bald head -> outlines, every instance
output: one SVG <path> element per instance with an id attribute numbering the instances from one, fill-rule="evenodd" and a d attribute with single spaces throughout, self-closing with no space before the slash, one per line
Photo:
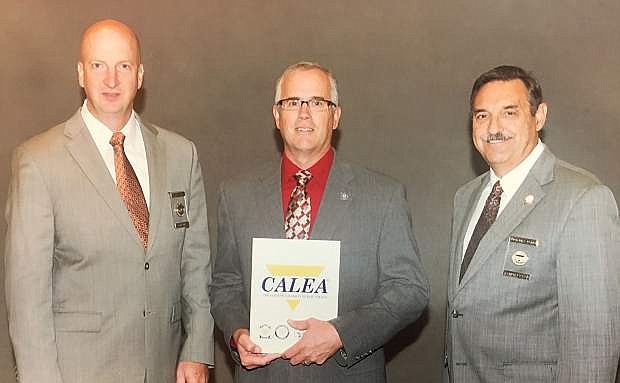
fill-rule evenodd
<path id="1" fill-rule="evenodd" d="M 97 119 L 114 131 L 122 129 L 130 117 L 133 109 L 133 103 L 137 90 L 141 88 L 143 79 L 144 69 L 141 63 L 139 42 L 135 33 L 127 25 L 115 20 L 102 20 L 88 27 L 83 34 L 80 51 L 80 57 L 77 67 L 79 84 L 83 87 L 87 98 L 87 108 Z"/>
<path id="2" fill-rule="evenodd" d="M 112 19 L 105 19 L 97 22 L 89 26 L 83 33 L 80 48 L 80 61 L 84 62 L 84 58 L 88 51 L 96 41 L 102 38 L 109 37 L 114 35 L 119 38 L 127 42 L 136 55 L 135 59 L 138 64 L 141 62 L 141 51 L 138 37 L 130 27 L 119 21 Z"/>

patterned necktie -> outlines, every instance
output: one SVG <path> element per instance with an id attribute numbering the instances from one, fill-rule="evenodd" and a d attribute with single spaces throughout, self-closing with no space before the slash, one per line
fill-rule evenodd
<path id="1" fill-rule="evenodd" d="M 109 142 L 112 146 L 114 151 L 114 159 L 117 184 L 117 188 L 130 216 L 134 226 L 137 231 L 145 249 L 148 243 L 148 233 L 149 213 L 142 189 L 133 168 L 126 156 L 123 145 L 125 137 L 121 132 L 114 132 Z"/>
<path id="2" fill-rule="evenodd" d="M 473 232 L 471 237 L 462 262 L 460 272 L 459 282 L 461 281 L 474 255 L 481 240 L 484 236 L 497 217 L 501 199 L 502 190 L 499 179 L 493 186 L 492 190 L 487 199 L 481 214 Z"/>
<path id="3" fill-rule="evenodd" d="M 285 231 L 287 239 L 308 239 L 310 234 L 311 212 L 311 206 L 310 197 L 307 195 L 306 188 L 307 183 L 312 179 L 312 174 L 307 170 L 301 170 L 295 174 L 297 184 L 291 195 L 290 200 L 285 218 Z"/>

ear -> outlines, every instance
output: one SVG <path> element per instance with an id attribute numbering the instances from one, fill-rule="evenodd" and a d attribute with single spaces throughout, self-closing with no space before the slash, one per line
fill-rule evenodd
<path id="1" fill-rule="evenodd" d="M 536 124 L 536 131 L 538 131 L 542 130 L 546 120 L 547 111 L 547 107 L 546 103 L 541 103 L 538 108 L 535 114 Z"/>
<path id="2" fill-rule="evenodd" d="M 84 67 L 82 62 L 81 61 L 77 63 L 77 66 L 78 80 L 80 87 L 84 88 Z"/>
<path id="3" fill-rule="evenodd" d="M 279 117 L 280 119 L 279 113 L 278 106 L 274 104 L 272 108 L 272 113 L 274 118 L 275 124 L 277 129 L 280 130 L 280 126 L 278 125 L 280 124 Z"/>
<path id="4" fill-rule="evenodd" d="M 144 69 L 143 64 L 140 64 L 138 68 L 137 74 L 138 84 L 137 88 L 140 89 L 141 89 L 143 83 Z"/>
<path id="5" fill-rule="evenodd" d="M 341 107 L 339 106 L 337 106 L 334 111 L 333 118 L 332 130 L 334 130 L 338 128 L 340 118 L 341 114 Z"/>

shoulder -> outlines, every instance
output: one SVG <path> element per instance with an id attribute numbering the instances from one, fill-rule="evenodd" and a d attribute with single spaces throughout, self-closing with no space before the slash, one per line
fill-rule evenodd
<path id="1" fill-rule="evenodd" d="M 358 185 L 368 188 L 389 189 L 399 189 L 404 188 L 404 185 L 393 177 L 380 172 L 343 159 L 338 158 L 334 163 L 330 177 L 335 176 L 350 176 L 353 182 Z"/>
<path id="2" fill-rule="evenodd" d="M 64 131 L 66 122 L 63 122 L 36 135 L 19 144 L 15 149 L 13 154 L 14 158 L 22 158 L 25 156 L 44 161 L 51 156 L 53 156 L 59 149 L 63 148 L 67 140 Z"/>
<path id="3" fill-rule="evenodd" d="M 564 187 L 571 187 L 577 189 L 588 189 L 594 186 L 602 185 L 598 178 L 590 172 L 584 169 L 571 164 L 562 160 L 556 159 L 556 162 L 554 166 L 554 181 L 561 185 Z"/>
<path id="4" fill-rule="evenodd" d="M 275 160 L 263 162 L 257 165 L 252 169 L 236 175 L 222 182 L 219 190 L 228 192 L 252 190 L 255 185 L 265 182 L 279 182 L 280 170 L 280 161 Z"/>
<path id="5" fill-rule="evenodd" d="M 584 169 L 561 160 L 556 160 L 554 167 L 554 177 L 550 192 L 554 194 L 556 200 L 562 201 L 566 204 L 573 206 L 580 203 L 601 203 L 610 204 L 616 206 L 615 199 L 610 189 L 605 185 L 592 173 Z"/>
<path id="6" fill-rule="evenodd" d="M 177 133 L 167 129 L 163 128 L 158 125 L 149 122 L 141 121 L 141 124 L 145 130 L 147 130 L 155 134 L 161 142 L 165 143 L 166 145 L 180 147 L 190 147 L 193 145 L 192 141 Z"/>

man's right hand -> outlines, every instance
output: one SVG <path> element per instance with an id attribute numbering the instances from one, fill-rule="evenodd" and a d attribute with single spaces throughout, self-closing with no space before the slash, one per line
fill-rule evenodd
<path id="1" fill-rule="evenodd" d="M 252 342 L 250 338 L 248 329 L 239 329 L 234 332 L 232 337 L 238 353 L 239 353 L 240 360 L 243 367 L 249 370 L 270 364 L 272 361 L 280 357 L 280 354 L 275 353 L 269 354 L 261 353 L 261 350 L 259 346 Z"/>

